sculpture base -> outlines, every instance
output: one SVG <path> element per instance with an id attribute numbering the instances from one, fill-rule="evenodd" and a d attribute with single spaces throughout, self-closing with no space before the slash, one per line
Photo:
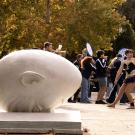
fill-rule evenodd
<path id="1" fill-rule="evenodd" d="M 69 112 L 71 113 L 0 113 L 0 134 L 13 134 L 17 135 L 22 134 L 41 134 L 48 134 L 46 133 L 53 135 L 53 134 L 58 135 L 82 135 L 81 126 L 80 112 L 74 111 Z"/>

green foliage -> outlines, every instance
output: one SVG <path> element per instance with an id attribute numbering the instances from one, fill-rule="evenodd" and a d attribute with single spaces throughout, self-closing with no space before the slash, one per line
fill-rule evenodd
<path id="1" fill-rule="evenodd" d="M 126 2 L 122 4 L 121 8 L 119 10 L 120 13 L 126 16 L 126 17 L 129 21 L 131 24 L 126 25 L 123 27 L 123 31 L 122 31 L 121 35 L 118 36 L 116 40 L 113 41 L 113 47 L 116 52 L 120 50 L 122 48 L 130 48 L 135 49 L 135 15 L 134 17 L 135 11 L 135 1 L 133 0 L 127 0 Z"/>
<path id="2" fill-rule="evenodd" d="M 119 32 L 119 27 L 120 29 L 121 25 L 125 25 L 125 17 L 123 17 L 118 13 L 116 9 L 118 5 L 117 4 L 118 0 L 117 2 L 116 0 L 114 5 L 114 0 L 106 1 L 108 0 L 84 0 L 79 2 L 78 2 L 76 6 L 76 19 L 75 23 L 76 29 L 76 34 L 79 33 L 78 37 L 84 41 L 86 41 L 83 43 L 89 42 L 93 45 L 92 46 L 95 50 L 101 48 L 105 48 L 109 49 L 111 46 L 111 40 L 115 39 L 115 38 Z"/>
<path id="3" fill-rule="evenodd" d="M 54 47 L 57 47 L 58 44 L 62 44 L 66 49 L 70 50 L 74 50 L 81 51 L 85 46 L 86 42 L 90 42 L 94 50 L 101 48 L 111 48 L 111 41 L 116 38 L 119 32 L 119 28 L 127 23 L 124 16 L 123 18 L 116 10 L 118 6 L 122 4 L 122 0 L 62 0 L 50 0 L 50 8 L 48 9 L 46 5 L 46 0 L 0 0 L 0 25 L 1 23 L 0 32 L 0 50 L 9 50 L 9 51 L 28 48 L 39 47 L 46 41 L 50 41 L 54 43 Z M 50 10 L 50 23 L 46 23 L 46 11 Z"/>
<path id="4" fill-rule="evenodd" d="M 121 8 L 121 11 L 131 23 L 135 31 L 135 0 L 128 0 L 124 3 L 123 4 Z"/>
<path id="5" fill-rule="evenodd" d="M 42 41 L 43 43 L 42 39 L 44 35 L 45 30 L 46 32 L 45 22 L 43 18 L 43 8 L 41 4 L 42 1 L 43 3 L 43 0 L 38 1 L 36 0 L 30 0 L 32 1 L 26 0 L 2 0 L 0 6 L 1 6 L 0 11 L 1 16 L 0 21 L 2 28 L 1 26 L 0 33 L 0 49 L 3 50 L 14 50 L 24 48 L 31 48 L 41 44 Z"/>
<path id="6" fill-rule="evenodd" d="M 118 52 L 121 48 L 130 48 L 135 49 L 135 34 L 131 26 L 132 25 L 126 25 L 123 29 L 123 30 L 122 34 L 118 36 L 116 40 L 113 41 L 113 49 L 116 51 L 114 52 Z"/>

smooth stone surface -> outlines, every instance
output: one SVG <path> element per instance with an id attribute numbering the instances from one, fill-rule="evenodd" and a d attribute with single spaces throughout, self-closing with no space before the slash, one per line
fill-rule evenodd
<path id="1" fill-rule="evenodd" d="M 95 101 L 97 97 L 97 93 L 96 92 L 92 92 L 92 99 L 91 104 L 77 103 L 69 103 L 65 104 L 60 107 L 62 109 L 74 110 L 78 110 L 81 112 L 82 128 L 86 128 L 89 130 L 88 134 L 91 135 L 135 135 L 135 109 L 125 109 L 129 107 L 129 104 L 125 104 L 123 105 L 117 104 L 115 109 L 113 108 L 108 108 L 107 105 L 101 105 L 95 104 Z M 135 99 L 135 93 L 132 93 L 132 94 Z"/>
<path id="2" fill-rule="evenodd" d="M 41 132 L 54 129 L 53 130 L 56 132 L 68 133 L 72 133 L 77 134 L 75 133 L 81 134 L 81 121 L 80 112 L 76 111 L 67 111 L 69 112 L 63 111 L 65 112 L 60 113 L 58 109 L 56 113 L 0 113 L 0 132 L 4 132 L 3 133 L 5 132 L 3 131 L 10 132 L 26 132 L 28 133 L 37 131 Z"/>
<path id="3" fill-rule="evenodd" d="M 52 110 L 56 107 L 62 105 L 67 99 L 73 95 L 80 86 L 82 77 L 80 72 L 76 66 L 72 63 L 63 57 L 60 56 L 46 51 L 38 50 L 30 49 L 32 50 L 22 50 L 13 52 L 4 57 L 0 60 L 0 108 L 9 112 L 48 112 Z"/>

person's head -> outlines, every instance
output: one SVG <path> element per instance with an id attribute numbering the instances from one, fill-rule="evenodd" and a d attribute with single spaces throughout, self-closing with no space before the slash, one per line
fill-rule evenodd
<path id="1" fill-rule="evenodd" d="M 53 50 L 52 43 L 49 42 L 45 42 L 44 45 L 44 49 L 47 51 L 52 52 Z"/>
<path id="2" fill-rule="evenodd" d="M 76 57 L 77 60 L 80 61 L 83 59 L 83 54 L 78 54 Z"/>
<path id="3" fill-rule="evenodd" d="M 122 58 L 122 55 L 121 54 L 117 54 L 116 57 L 118 58 Z"/>
<path id="4" fill-rule="evenodd" d="M 131 49 L 127 49 L 125 52 L 126 57 L 128 58 L 132 58 L 133 56 L 133 50 Z"/>
<path id="5" fill-rule="evenodd" d="M 105 52 L 102 50 L 98 50 L 96 53 L 98 58 L 104 58 L 104 56 Z"/>

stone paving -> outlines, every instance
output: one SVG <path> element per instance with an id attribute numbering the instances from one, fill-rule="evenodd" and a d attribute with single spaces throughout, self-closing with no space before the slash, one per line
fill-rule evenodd
<path id="1" fill-rule="evenodd" d="M 82 128 L 84 128 L 88 129 L 88 133 L 84 133 L 83 135 L 135 135 L 135 109 L 128 109 L 126 108 L 130 105 L 129 104 L 119 105 L 121 104 L 116 105 L 116 108 L 108 108 L 107 105 L 100 105 L 94 104 L 96 98 L 96 94 L 94 92 L 94 95 L 92 94 L 93 99 L 91 104 L 77 103 L 67 103 L 56 109 L 61 109 L 67 111 L 80 111 L 81 115 L 82 124 Z M 135 93 L 133 93 L 134 94 L 135 96 Z M 50 133 L 49 135 L 51 135 Z"/>
<path id="2" fill-rule="evenodd" d="M 77 110 L 81 112 L 82 126 L 83 127 L 88 129 L 90 135 L 135 135 L 135 109 L 125 109 L 130 105 L 126 104 L 124 105 L 120 105 L 118 104 L 115 109 L 113 108 L 108 108 L 107 105 L 98 105 L 93 103 L 91 104 L 73 103 L 67 103 L 62 106 L 59 108 L 70 110 Z"/>

